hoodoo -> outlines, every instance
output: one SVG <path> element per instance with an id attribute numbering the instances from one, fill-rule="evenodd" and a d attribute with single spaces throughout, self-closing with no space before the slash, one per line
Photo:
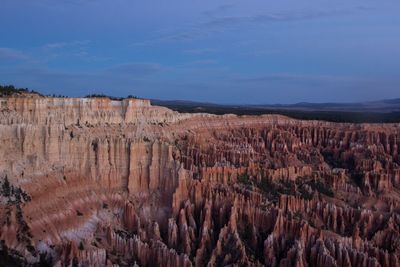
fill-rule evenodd
<path id="1" fill-rule="evenodd" d="M 126 99 L 119 101 L 102 98 L 55 98 L 24 95 L 0 98 L 0 266 L 299 266 L 400 266 L 400 124 L 355 124 L 297 120 L 278 115 L 248 116 L 198 114 L 186 114 L 151 105 L 148 100 Z"/>

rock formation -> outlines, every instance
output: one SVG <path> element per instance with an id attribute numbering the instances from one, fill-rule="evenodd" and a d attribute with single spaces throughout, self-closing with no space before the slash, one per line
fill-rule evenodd
<path id="1" fill-rule="evenodd" d="M 12 97 L 0 99 L 0 266 L 263 266 L 400 266 L 400 124 L 342 124 L 319 121 L 300 121 L 277 115 L 247 116 L 196 114 L 181 114 L 162 107 L 152 106 L 148 100 L 126 99 L 118 102 L 103 98 L 80 99 L 76 98 Z"/>

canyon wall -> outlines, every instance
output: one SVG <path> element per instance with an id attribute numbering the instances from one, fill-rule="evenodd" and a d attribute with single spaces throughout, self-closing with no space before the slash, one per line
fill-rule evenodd
<path id="1" fill-rule="evenodd" d="M 82 98 L 12 97 L 0 99 L 0 262 L 5 266 L 400 266 L 400 167 L 400 124 L 340 124 L 318 121 L 300 121 L 277 115 L 247 116 L 196 114 L 181 114 L 162 107 L 152 106 L 148 100 L 130 99 L 118 101 L 102 98 Z"/>

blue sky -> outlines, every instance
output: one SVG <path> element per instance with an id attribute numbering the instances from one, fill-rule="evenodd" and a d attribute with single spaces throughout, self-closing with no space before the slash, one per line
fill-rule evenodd
<path id="1" fill-rule="evenodd" d="M 270 1 L 266 0 L 229 1 L 225 0 L 149 0 L 145 1 L 127 0 L 1 0 L 0 15 L 0 83 L 35 89 L 48 94 L 60 94 L 72 96 L 83 96 L 90 93 L 103 93 L 117 96 L 136 95 L 147 98 L 168 99 L 181 99 L 222 103 L 251 103 L 342 102 L 361 101 L 400 97 L 400 2 L 396 0 L 317 0 L 300 1 L 296 0 Z"/>

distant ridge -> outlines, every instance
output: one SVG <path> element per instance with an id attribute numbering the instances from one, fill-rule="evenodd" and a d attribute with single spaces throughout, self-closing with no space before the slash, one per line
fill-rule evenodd
<path id="1" fill-rule="evenodd" d="M 378 112 L 383 113 L 400 112 L 400 97 L 395 99 L 387 99 L 375 101 L 362 102 L 344 103 L 327 102 L 323 103 L 301 102 L 293 104 L 259 104 L 255 105 L 249 104 L 250 105 L 232 104 L 221 104 L 205 102 L 201 102 L 182 100 L 159 100 L 155 99 L 151 100 L 155 105 L 170 106 L 177 106 L 196 107 L 200 108 L 205 107 L 217 107 L 247 109 L 264 109 L 268 110 L 272 109 L 293 110 L 316 111 L 334 111 L 357 112 Z"/>
<path id="2" fill-rule="evenodd" d="M 302 102 L 294 104 L 276 104 L 254 105 L 229 105 L 179 100 L 151 100 L 152 104 L 166 107 L 181 112 L 187 112 L 191 113 L 202 112 L 216 114 L 226 114 L 249 115 L 278 114 L 285 115 L 293 118 L 305 120 L 321 120 L 335 122 L 364 123 L 400 123 L 400 98 L 395 99 L 388 99 L 376 101 L 348 103 L 314 103 Z"/>

